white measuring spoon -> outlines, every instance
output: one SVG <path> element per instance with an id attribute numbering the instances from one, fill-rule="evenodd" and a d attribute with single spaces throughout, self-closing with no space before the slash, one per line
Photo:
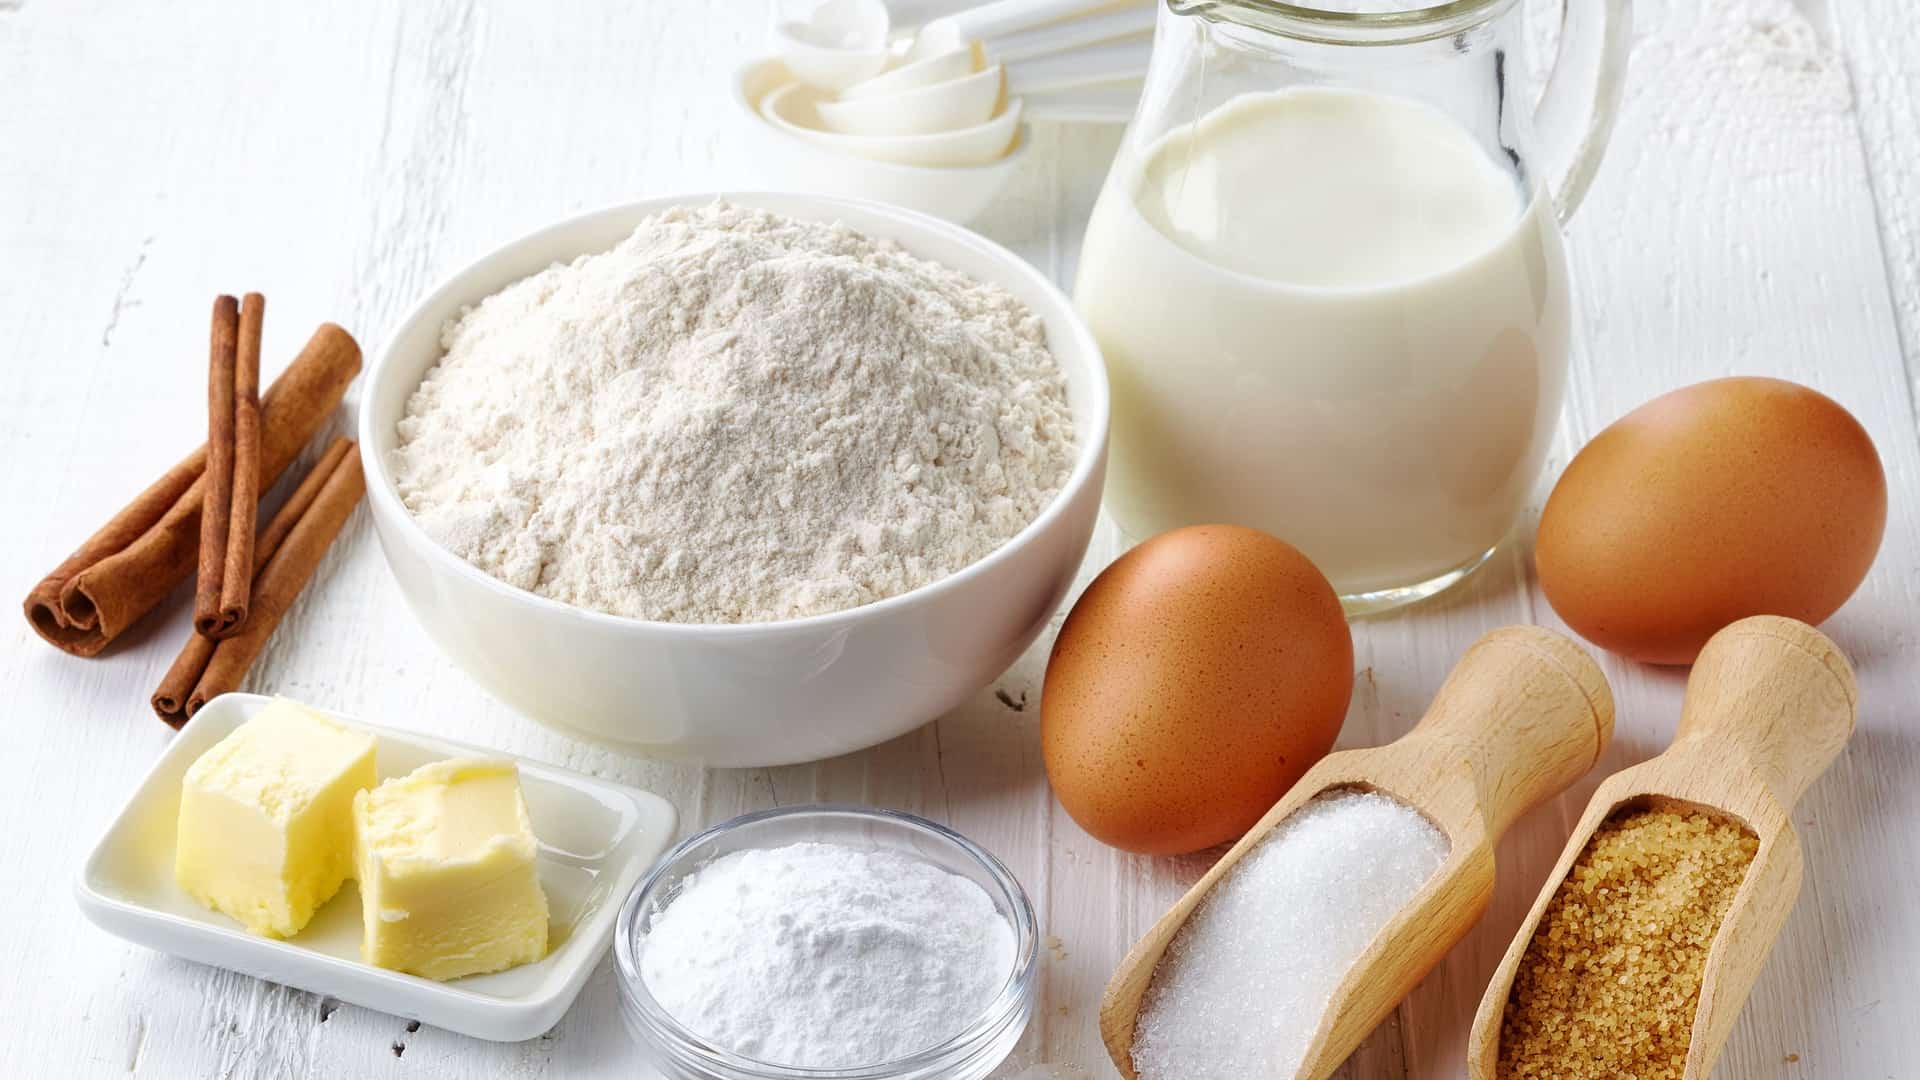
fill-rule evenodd
<path id="1" fill-rule="evenodd" d="M 995 117 L 982 124 L 953 131 L 903 136 L 865 136 L 844 134 L 823 129 L 818 120 L 818 91 L 799 84 L 788 84 L 772 91 L 760 102 L 759 111 L 775 127 L 819 145 L 859 157 L 899 164 L 935 167 L 959 167 L 984 165 L 1002 158 L 1015 146 L 1022 110 L 1017 100 Z"/>
<path id="2" fill-rule="evenodd" d="M 1155 24 L 1156 9 L 1149 6 L 1130 6 L 1083 16 L 1003 35 L 980 39 L 979 46 L 990 61 L 1007 64 L 1121 39 L 1143 41 L 1150 36 Z"/>
<path id="3" fill-rule="evenodd" d="M 1104 10 L 1115 6 L 1113 0 L 998 0 L 980 6 L 931 20 L 921 28 L 908 58 L 915 59 L 946 52 L 969 43 L 1004 37 L 1069 19 L 1078 19 L 1104 14 Z M 1155 6 L 1151 3 L 1133 3 L 1129 7 L 1142 7 L 1151 12 Z"/>
<path id="4" fill-rule="evenodd" d="M 1001 99 L 1002 69 L 996 66 L 961 77 L 898 93 L 852 100 L 822 101 L 817 104 L 818 117 L 826 129 L 851 135 L 923 135 L 972 127 L 989 121 Z"/>
<path id="5" fill-rule="evenodd" d="M 973 73 L 977 50 L 970 46 L 907 64 L 844 90 L 836 100 L 821 100 L 817 113 L 826 128 L 851 135 L 930 134 L 985 121 L 1000 98 L 999 66 Z M 1113 42 L 1005 64 L 1006 99 L 1026 99 L 1030 119 L 1063 122 L 1125 123 L 1132 115 L 1151 44 L 1144 40 Z"/>
<path id="6" fill-rule="evenodd" d="M 838 96 L 839 101 L 848 102 L 889 95 L 894 95 L 961 78 L 973 72 L 976 65 L 975 52 L 968 46 L 907 63 L 899 67 L 845 88 Z"/>
<path id="7" fill-rule="evenodd" d="M 1139 40 L 1096 45 L 1006 64 L 1008 95 L 1023 95 L 1126 80 L 1138 80 L 1144 77 L 1151 50 L 1151 41 Z"/>
<path id="8" fill-rule="evenodd" d="M 882 0 L 825 0 L 806 21 L 778 22 L 773 34 L 780 58 L 798 81 L 823 90 L 837 91 L 881 74 L 891 58 L 887 40 L 891 29 L 889 12 Z"/>

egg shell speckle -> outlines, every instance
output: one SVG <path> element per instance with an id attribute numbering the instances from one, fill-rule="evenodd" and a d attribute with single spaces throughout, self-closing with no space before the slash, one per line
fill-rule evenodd
<path id="1" fill-rule="evenodd" d="M 1072 609 L 1056 641 L 1045 678 L 1041 703 L 1043 757 L 1056 794 L 1073 819 L 1100 841 L 1150 855 L 1181 853 L 1232 840 L 1252 825 L 1334 743 L 1352 694 L 1352 640 L 1337 598 L 1324 576 L 1298 551 L 1266 533 L 1234 526 L 1210 525 L 1175 530 L 1135 547 L 1096 578 Z"/>
<path id="2" fill-rule="evenodd" d="M 1887 493 L 1883 468 L 1870 438 L 1855 418 L 1833 400 L 1794 383 L 1769 378 L 1735 377 L 1693 385 L 1650 401 L 1599 433 L 1570 463 L 1544 508 L 1535 547 L 1541 587 L 1554 609 L 1572 628 L 1597 645 L 1638 660 L 1663 664 L 1690 663 L 1712 633 L 1741 618 L 1765 613 L 1817 624 L 1837 611 L 1864 578 L 1878 550 L 1886 519 Z"/>

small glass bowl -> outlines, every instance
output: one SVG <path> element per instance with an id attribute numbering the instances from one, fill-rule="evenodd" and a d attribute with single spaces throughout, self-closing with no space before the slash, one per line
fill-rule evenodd
<path id="1" fill-rule="evenodd" d="M 654 1055 L 657 1067 L 671 1080 L 981 1080 L 1010 1054 L 1032 1016 L 1037 990 L 1037 925 L 1030 901 L 1019 883 L 998 859 L 951 829 L 904 812 L 831 804 L 779 808 L 745 815 L 707 829 L 671 850 L 623 903 L 615 934 L 616 974 L 623 1016 L 633 1036 Z M 711 1045 L 670 1016 L 646 987 L 638 961 L 652 921 L 676 899 L 685 879 L 720 856 L 742 849 L 771 848 L 807 841 L 835 843 L 864 850 L 890 850 L 916 857 L 979 884 L 1011 927 L 1016 937 L 1015 966 L 1002 990 L 982 1014 L 949 1040 L 903 1059 L 852 1068 L 806 1068 L 764 1063 Z"/>

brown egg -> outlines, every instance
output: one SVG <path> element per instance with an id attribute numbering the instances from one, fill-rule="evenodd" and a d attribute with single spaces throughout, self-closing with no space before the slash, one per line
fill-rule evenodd
<path id="1" fill-rule="evenodd" d="M 1654 399 L 1602 431 L 1575 456 L 1553 491 L 1541 518 L 1536 548 L 1540 583 L 1553 608 L 1572 628 L 1602 648 L 1659 665 L 1690 663 L 1712 633 L 1739 619 L 1760 614 L 1782 615 L 1817 624 L 1835 612 L 1860 584 L 1877 554 L 1887 513 L 1887 488 L 1880 459 L 1864 428 L 1837 402 L 1797 384 L 1769 378 L 1739 377 L 1703 382 Z"/>
<path id="2" fill-rule="evenodd" d="M 1116 847 L 1147 854 L 1186 853 L 1236 838 L 1256 822 L 1333 743 L 1344 719 L 1354 681 L 1351 637 L 1335 593 L 1320 571 L 1294 548 L 1262 531 L 1210 524 L 1167 532 L 1127 552 L 1092 582 L 1069 613 L 1049 658 L 1041 705 L 1043 757 L 1054 791 L 1069 815 L 1093 836 Z"/>

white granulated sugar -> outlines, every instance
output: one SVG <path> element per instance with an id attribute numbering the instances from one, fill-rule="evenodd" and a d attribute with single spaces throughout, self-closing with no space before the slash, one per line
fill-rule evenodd
<path id="1" fill-rule="evenodd" d="M 917 858 L 886 850 L 867 851 L 829 843 L 802 843 L 785 847 L 731 852 L 696 872 L 653 923 L 641 947 L 640 968 L 647 987 L 668 1014 L 712 1044 L 766 1063 L 815 1068 L 846 1068 L 894 1061 L 947 1041 L 983 1015 L 1013 973 L 1016 945 L 1012 928 L 979 885 Z"/>
<path id="2" fill-rule="evenodd" d="M 1132 1057 L 1141 1080 L 1245 1080 L 1250 1077 L 1291 1077 L 1298 1069 L 1334 991 L 1377 933 L 1407 905 L 1445 860 L 1450 846 L 1444 834 L 1417 812 L 1384 794 L 1340 791 L 1314 799 L 1284 820 L 1215 885 L 1168 947 L 1154 973 L 1137 1022 Z"/>
<path id="3" fill-rule="evenodd" d="M 1046 347 L 1042 322 L 1012 295 L 839 225 L 808 223 L 720 202 L 653 216 L 613 250 L 552 267 L 486 298 L 443 329 L 444 356 L 409 399 L 391 462 L 401 500 L 436 541 L 499 580 L 566 603 L 630 617 L 703 624 L 763 621 L 848 609 L 925 585 L 979 560 L 1031 522 L 1064 484 L 1076 455 L 1063 375 Z"/>

